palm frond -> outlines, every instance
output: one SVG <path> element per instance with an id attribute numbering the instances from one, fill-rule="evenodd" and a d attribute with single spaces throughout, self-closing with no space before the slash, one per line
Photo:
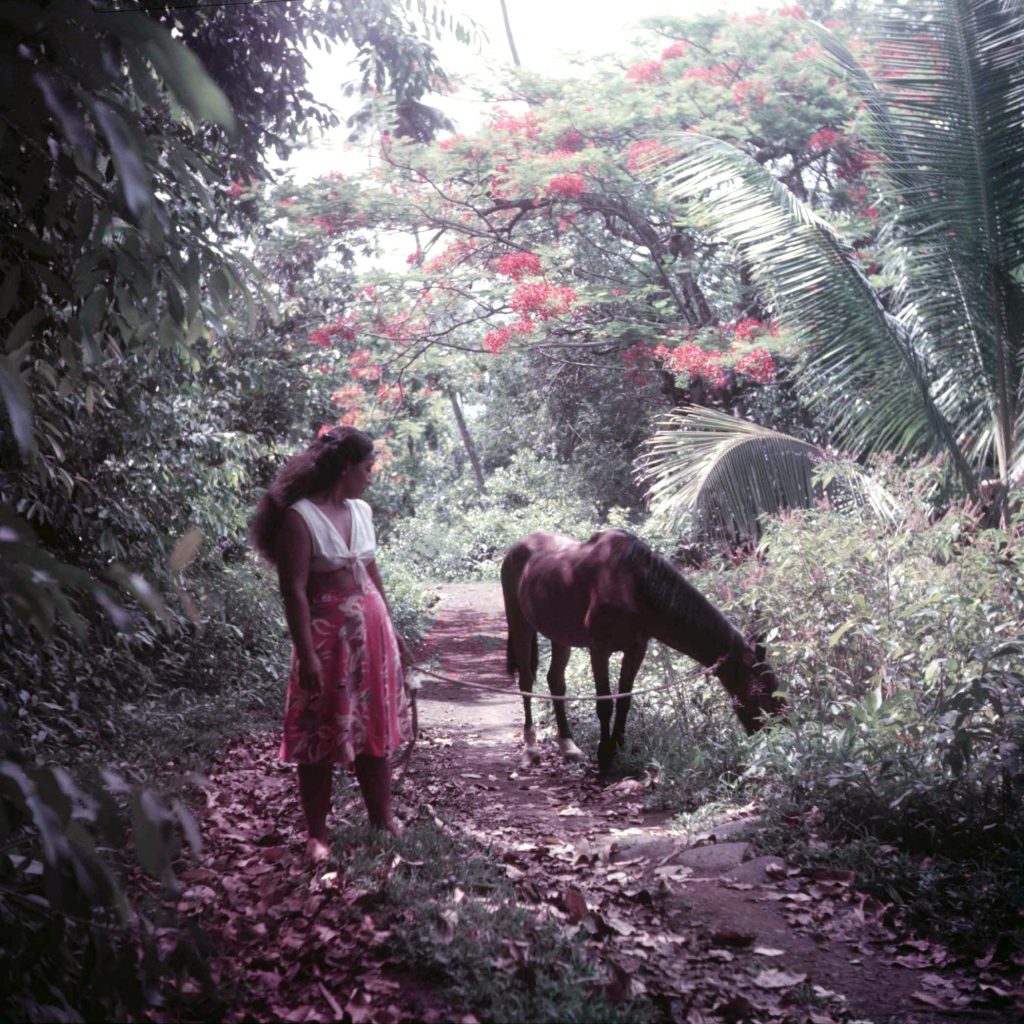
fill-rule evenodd
<path id="1" fill-rule="evenodd" d="M 903 453 L 947 449 L 966 487 L 973 493 L 976 481 L 932 387 L 940 369 L 930 363 L 928 347 L 914 323 L 890 314 L 873 290 L 851 249 L 824 220 L 749 156 L 725 142 L 687 132 L 675 142 L 681 155 L 660 170 L 660 185 L 674 202 L 687 204 L 687 215 L 733 245 L 751 265 L 757 283 L 772 300 L 779 317 L 808 348 L 807 371 L 801 378 L 812 399 L 829 415 L 841 442 L 859 451 L 896 450 Z"/>
<path id="2" fill-rule="evenodd" d="M 1021 201 L 1020 175 L 1024 157 L 1024 6 L 1017 0 L 916 0 L 909 5 L 886 4 L 872 39 L 878 85 L 836 37 L 818 25 L 812 28 L 834 69 L 864 101 L 879 159 L 878 170 L 894 216 L 892 238 L 899 251 L 900 284 L 893 303 L 903 322 L 913 323 L 935 360 L 956 369 L 937 401 L 947 418 L 957 423 L 977 466 L 994 458 L 1004 479 L 1018 409 L 1024 327 L 1019 269 L 1024 261 L 1024 205 Z"/>
<path id="3" fill-rule="evenodd" d="M 789 509 L 810 507 L 826 495 L 840 501 L 844 496 L 875 511 L 880 517 L 891 518 L 896 503 L 876 481 L 854 469 L 837 464 L 826 483 L 817 478 L 817 466 L 828 457 L 820 448 L 802 440 L 705 407 L 685 406 L 665 416 L 647 444 L 638 465 L 638 475 L 647 485 L 652 517 L 659 526 L 675 532 L 692 520 L 699 533 L 726 538 L 756 537 L 759 516 Z"/>

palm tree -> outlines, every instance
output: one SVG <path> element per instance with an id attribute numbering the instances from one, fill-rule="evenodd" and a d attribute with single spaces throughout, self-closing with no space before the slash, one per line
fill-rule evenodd
<path id="1" fill-rule="evenodd" d="M 1024 5 L 1020 0 L 887 0 L 877 21 L 874 80 L 835 35 L 818 25 L 810 26 L 832 68 L 859 95 L 870 124 L 883 207 L 891 213 L 881 234 L 886 272 L 897 283 L 884 296 L 871 286 L 853 250 L 826 221 L 756 162 L 727 143 L 688 132 L 681 140 L 679 157 L 659 171 L 660 185 L 739 251 L 781 318 L 801 339 L 806 354 L 800 377 L 805 393 L 830 423 L 836 442 L 858 455 L 887 450 L 911 457 L 942 451 L 960 488 L 975 499 L 995 491 L 997 513 L 1024 478 Z M 654 511 L 671 512 L 695 503 L 719 479 L 730 482 L 714 500 L 725 502 L 733 521 L 747 521 L 771 493 L 776 504 L 800 503 L 795 441 L 760 430 L 755 443 L 747 427 L 714 420 L 685 408 L 653 438 L 642 470 L 651 482 Z M 765 487 L 766 473 L 777 485 Z"/>

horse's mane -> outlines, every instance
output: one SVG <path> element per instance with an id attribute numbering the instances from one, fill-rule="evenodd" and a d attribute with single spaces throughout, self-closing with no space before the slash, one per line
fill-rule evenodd
<path id="1" fill-rule="evenodd" d="M 621 552 L 623 561 L 635 570 L 636 595 L 649 609 L 662 615 L 707 641 L 716 641 L 726 649 L 748 645 L 741 631 L 666 559 L 633 534 L 621 530 L 627 540 Z"/>

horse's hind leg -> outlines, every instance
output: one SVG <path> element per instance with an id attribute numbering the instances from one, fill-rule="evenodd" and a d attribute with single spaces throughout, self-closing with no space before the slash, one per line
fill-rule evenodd
<path id="1" fill-rule="evenodd" d="M 537 634 L 523 631 L 510 647 L 511 656 L 518 670 L 517 674 L 519 689 L 523 692 L 524 718 L 524 729 L 523 733 L 525 747 L 522 761 L 524 768 L 540 762 L 541 754 L 532 717 L 532 698 L 526 694 L 532 693 L 537 668 Z"/>
<path id="2" fill-rule="evenodd" d="M 547 676 L 549 690 L 553 697 L 564 697 L 566 691 L 565 672 L 571 652 L 571 647 L 552 642 L 551 660 Z M 562 700 L 553 701 L 558 737 L 558 747 L 564 759 L 576 762 L 585 760 L 585 756 L 572 739 L 567 717 L 566 702 Z"/>

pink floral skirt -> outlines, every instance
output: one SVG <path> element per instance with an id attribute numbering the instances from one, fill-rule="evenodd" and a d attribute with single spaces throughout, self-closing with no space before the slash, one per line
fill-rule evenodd
<path id="1" fill-rule="evenodd" d="M 283 761 L 302 764 L 328 762 L 348 764 L 360 753 L 377 757 L 389 755 L 412 737 L 411 718 L 396 636 L 384 600 L 371 581 L 363 592 L 354 581 L 318 595 L 309 602 L 314 646 L 323 668 L 323 687 L 320 693 L 307 692 L 299 683 L 298 661 L 293 651 L 287 689 L 283 739 L 279 756 Z"/>

